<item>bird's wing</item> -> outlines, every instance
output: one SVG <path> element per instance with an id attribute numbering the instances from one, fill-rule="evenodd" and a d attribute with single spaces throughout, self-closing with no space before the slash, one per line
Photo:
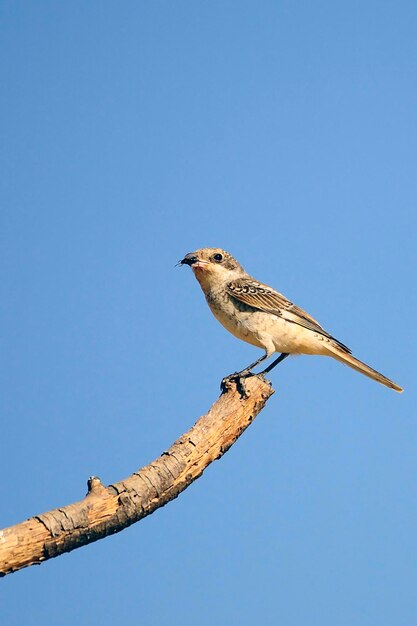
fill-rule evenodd
<path id="1" fill-rule="evenodd" d="M 239 301 L 256 309 L 281 317 L 287 321 L 298 325 L 318 333 L 328 338 L 334 340 L 344 351 L 351 352 L 348 348 L 325 331 L 317 321 L 302 309 L 290 301 L 281 294 L 270 287 L 251 278 L 240 278 L 229 283 L 226 287 L 228 294 Z"/>

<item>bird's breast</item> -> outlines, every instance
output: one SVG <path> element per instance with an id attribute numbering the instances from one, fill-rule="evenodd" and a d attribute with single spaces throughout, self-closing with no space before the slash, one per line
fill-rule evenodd
<path id="1" fill-rule="evenodd" d="M 209 292 L 206 296 L 207 302 L 213 314 L 220 323 L 231 333 L 238 338 L 246 342 L 259 347 L 264 348 L 264 343 L 259 339 L 256 327 L 254 325 L 255 320 L 253 316 L 257 317 L 256 311 L 251 307 L 232 298 L 224 291 L 219 292 Z"/>

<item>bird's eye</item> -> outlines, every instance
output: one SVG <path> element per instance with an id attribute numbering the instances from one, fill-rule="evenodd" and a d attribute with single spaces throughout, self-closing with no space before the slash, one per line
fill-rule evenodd
<path id="1" fill-rule="evenodd" d="M 219 253 L 217 253 L 213 256 L 213 260 L 217 262 L 221 262 L 223 259 L 223 255 Z"/>

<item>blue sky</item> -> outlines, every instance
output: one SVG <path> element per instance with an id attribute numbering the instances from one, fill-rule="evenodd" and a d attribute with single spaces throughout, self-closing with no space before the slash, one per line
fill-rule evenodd
<path id="1" fill-rule="evenodd" d="M 417 141 L 416 4 L 409 2 L 121 2 L 5 2 L 0 3 L 0 114 L 1 398 L 1 528 L 83 497 L 89 475 L 99 475 L 105 484 L 121 479 L 159 455 L 214 402 L 221 377 L 256 359 L 260 352 L 229 335 L 213 320 L 190 270 L 173 266 L 185 253 L 204 246 L 221 246 L 233 253 L 251 274 L 275 287 L 314 316 L 358 356 L 406 388 L 401 396 L 327 358 L 294 356 L 270 374 L 277 393 L 241 440 L 177 500 L 125 532 L 2 580 L 1 612 L 7 626 L 116 624 L 217 624 L 311 626 L 411 626 L 416 616 L 417 437 L 415 380 L 416 156 Z"/>

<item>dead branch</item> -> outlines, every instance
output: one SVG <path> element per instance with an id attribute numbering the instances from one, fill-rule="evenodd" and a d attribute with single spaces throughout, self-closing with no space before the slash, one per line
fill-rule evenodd
<path id="1" fill-rule="evenodd" d="M 273 392 L 269 383 L 257 375 L 245 380 L 247 395 L 243 397 L 233 382 L 217 400 L 206 415 L 202 416 L 188 432 L 183 435 L 165 452 L 153 462 L 134 473 L 126 479 L 105 487 L 96 476 L 88 480 L 88 493 L 81 501 L 34 516 L 28 520 L 0 531 L 0 576 L 4 576 L 30 565 L 37 564 L 120 531 L 143 518 L 175 498 L 190 484 L 199 477 L 210 463 L 219 458 L 229 449 L 262 409 Z"/>

